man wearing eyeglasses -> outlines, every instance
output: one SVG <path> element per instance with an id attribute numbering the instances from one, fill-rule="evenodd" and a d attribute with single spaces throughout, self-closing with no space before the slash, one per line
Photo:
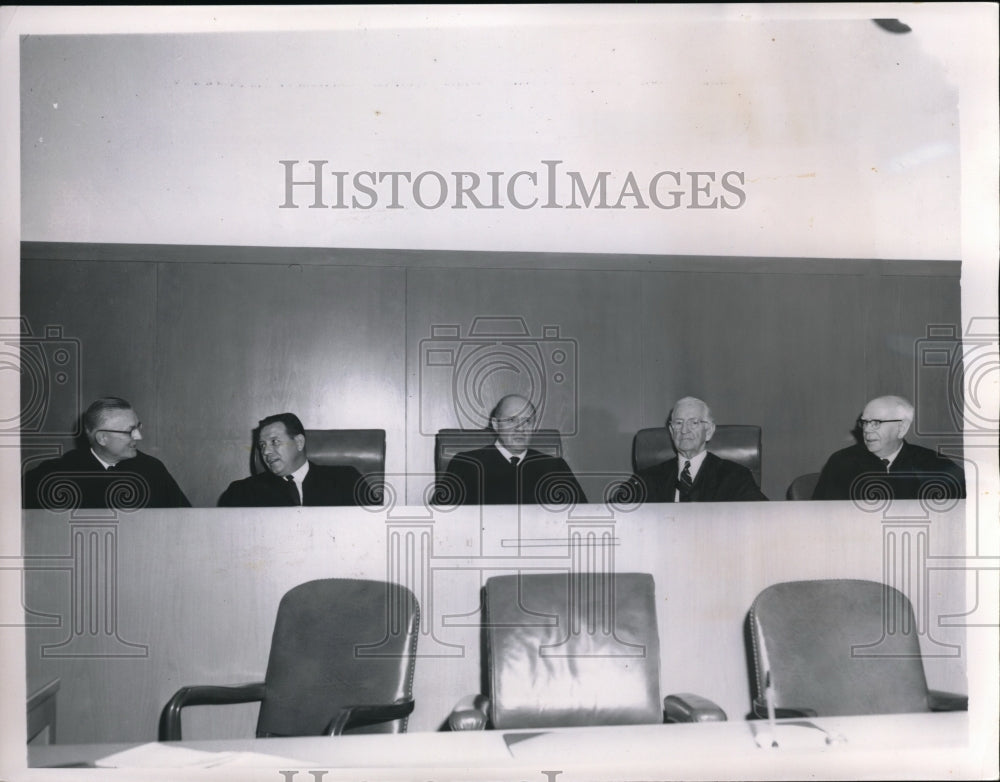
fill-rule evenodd
<path id="1" fill-rule="evenodd" d="M 138 450 L 138 444 L 143 440 L 142 425 L 129 402 L 118 397 L 104 397 L 93 402 L 83 415 L 83 423 L 89 447 L 75 449 L 58 458 L 46 462 L 28 473 L 25 480 L 24 507 L 29 508 L 46 508 L 56 510 L 83 508 L 114 508 L 126 510 L 145 508 L 190 507 L 190 502 L 161 461 Z"/>
<path id="2" fill-rule="evenodd" d="M 767 499 L 755 483 L 752 473 L 744 466 L 717 456 L 707 449 L 715 430 L 715 423 L 710 409 L 706 403 L 694 397 L 684 397 L 674 404 L 667 421 L 667 425 L 677 457 L 640 471 L 619 491 L 618 500 L 625 502 L 698 502 L 759 501 Z"/>
<path id="3" fill-rule="evenodd" d="M 836 452 L 826 462 L 812 496 L 814 500 L 852 499 L 889 497 L 896 499 L 952 499 L 965 497 L 964 472 L 953 462 L 937 455 L 934 451 L 906 442 L 904 438 L 913 420 L 914 409 L 911 403 L 899 396 L 882 396 L 869 401 L 857 422 L 857 432 L 861 442 Z"/>
<path id="4" fill-rule="evenodd" d="M 266 469 L 260 473 L 231 483 L 219 498 L 218 505 L 224 507 L 338 506 L 377 504 L 377 499 L 358 470 L 349 465 L 320 465 L 308 460 L 305 430 L 299 418 L 291 413 L 281 413 L 263 418 L 257 426 L 256 446 Z"/>
<path id="5" fill-rule="evenodd" d="M 451 460 L 438 488 L 437 499 L 442 504 L 580 504 L 588 502 L 584 492 L 565 460 L 528 447 L 537 425 L 536 410 L 528 399 L 517 395 L 507 395 L 500 400 L 490 414 L 490 427 L 496 436 L 495 442 L 487 447 L 456 454 Z"/>

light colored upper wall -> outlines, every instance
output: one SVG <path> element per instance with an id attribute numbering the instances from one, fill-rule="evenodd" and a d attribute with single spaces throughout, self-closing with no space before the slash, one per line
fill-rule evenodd
<path id="1" fill-rule="evenodd" d="M 958 93 L 933 50 L 935 31 L 925 18 L 910 34 L 892 34 L 865 20 L 750 19 L 715 9 L 712 19 L 660 8 L 617 8 L 560 14 L 559 24 L 521 12 L 424 29 L 372 27 L 323 31 L 176 35 L 27 36 L 21 40 L 22 178 L 22 240 L 48 241 L 410 248 L 937 259 L 960 258 Z M 328 160 L 326 171 L 348 171 L 347 186 L 356 171 L 442 172 L 454 193 L 453 171 L 473 171 L 483 179 L 479 199 L 489 200 L 488 171 L 502 171 L 502 209 L 454 209 L 452 196 L 440 209 L 420 209 L 403 183 L 402 209 L 386 209 L 390 182 L 378 186 L 381 200 L 373 209 L 309 209 L 307 188 L 295 190 L 300 209 L 284 209 L 284 160 L 301 160 L 296 177 L 311 178 L 311 159 Z M 591 185 L 600 171 L 608 171 L 609 203 L 614 205 L 630 171 L 644 194 L 657 171 L 678 171 L 686 191 L 680 209 L 636 209 L 634 196 L 622 199 L 623 209 L 515 209 L 506 201 L 506 181 L 520 169 L 546 175 L 544 160 L 560 160 L 556 202 L 570 203 L 569 170 Z M 691 171 L 715 171 L 717 183 L 699 200 L 738 203 L 735 193 L 718 187 L 725 171 L 742 172 L 745 203 L 737 209 L 691 209 Z M 514 197 L 545 202 L 547 188 L 520 178 Z M 424 201 L 434 202 L 438 188 L 433 178 L 423 182 Z M 661 180 L 660 198 L 669 204 L 670 179 Z M 329 176 L 323 201 L 333 203 L 334 179 Z"/>

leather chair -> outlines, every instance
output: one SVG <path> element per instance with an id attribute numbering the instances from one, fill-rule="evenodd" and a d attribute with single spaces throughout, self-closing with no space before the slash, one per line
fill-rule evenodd
<path id="1" fill-rule="evenodd" d="M 484 589 L 484 650 L 489 693 L 464 699 L 448 717 L 451 730 L 535 728 L 566 726 L 662 723 L 668 721 L 723 721 L 727 716 L 717 705 L 697 696 L 683 693 L 660 700 L 660 660 L 653 578 L 648 574 L 558 574 L 505 575 L 488 579 Z"/>
<path id="2" fill-rule="evenodd" d="M 260 701 L 256 737 L 335 735 L 345 732 L 390 733 L 406 731 L 406 718 L 413 711 L 412 686 L 419 619 L 419 604 L 411 591 L 397 584 L 355 579 L 325 579 L 306 582 L 288 591 L 279 603 L 265 681 L 235 686 L 190 686 L 179 689 L 160 712 L 159 741 L 181 740 L 181 710 L 187 706 Z"/>
<path id="3" fill-rule="evenodd" d="M 721 458 L 741 464 L 750 470 L 758 487 L 761 487 L 761 427 L 752 425 L 727 425 L 717 424 L 714 434 L 708 444 L 707 449 Z M 637 472 L 676 457 L 668 427 L 657 427 L 639 430 L 634 437 L 632 454 L 633 468 Z"/>
<path id="4" fill-rule="evenodd" d="M 791 482 L 786 493 L 786 499 L 791 500 L 811 500 L 814 491 L 819 479 L 820 473 L 817 472 L 800 475 Z"/>
<path id="5" fill-rule="evenodd" d="M 456 454 L 492 445 L 496 440 L 496 433 L 489 429 L 479 430 L 443 429 L 437 433 L 435 443 L 435 469 L 438 480 L 443 476 L 450 461 Z M 540 429 L 533 432 L 529 447 L 551 456 L 562 457 L 561 433 L 555 429 Z"/>
<path id="6" fill-rule="evenodd" d="M 767 682 L 769 676 L 776 717 L 801 717 L 901 713 L 967 709 L 968 697 L 927 689 L 911 602 L 898 590 L 876 582 L 857 580 L 819 580 L 779 583 L 761 591 L 751 607 L 748 620 L 752 644 L 756 696 L 753 701 L 754 716 L 767 717 Z"/>

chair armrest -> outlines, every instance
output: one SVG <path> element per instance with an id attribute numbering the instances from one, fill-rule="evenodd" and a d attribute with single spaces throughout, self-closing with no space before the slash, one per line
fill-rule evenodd
<path id="1" fill-rule="evenodd" d="M 928 704 L 931 711 L 968 711 L 968 695 L 964 695 L 960 694 L 937 690 L 928 690 Z"/>
<path id="2" fill-rule="evenodd" d="M 479 694 L 465 697 L 455 706 L 448 718 L 449 727 L 453 731 L 484 730 L 488 723 L 488 715 L 490 702 L 488 696 Z"/>
<path id="3" fill-rule="evenodd" d="M 813 709 L 802 707 L 775 707 L 774 711 L 776 719 L 794 718 L 815 718 L 819 714 Z M 754 716 L 759 719 L 767 719 L 768 715 L 766 701 L 758 698 L 753 699 L 753 708 Z"/>
<path id="4" fill-rule="evenodd" d="M 691 693 L 679 693 L 666 696 L 664 700 L 664 714 L 665 722 L 675 723 L 684 722 L 703 722 L 726 721 L 728 717 L 719 706 L 707 698 Z"/>
<path id="5" fill-rule="evenodd" d="M 415 702 L 411 699 L 402 699 L 392 703 L 384 704 L 356 705 L 344 707 L 339 710 L 329 724 L 325 732 L 329 736 L 340 735 L 348 728 L 366 724 L 375 724 L 405 718 L 414 710 Z"/>
<path id="6" fill-rule="evenodd" d="M 265 689 L 264 681 L 233 686 L 190 686 L 179 689 L 163 708 L 160 715 L 158 741 L 174 741 L 181 740 L 181 709 L 187 706 L 243 703 L 263 700 Z"/>

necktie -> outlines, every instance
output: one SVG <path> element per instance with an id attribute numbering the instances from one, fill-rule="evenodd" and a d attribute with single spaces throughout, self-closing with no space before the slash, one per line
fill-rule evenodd
<path id="1" fill-rule="evenodd" d="M 690 493 L 693 487 L 693 482 L 690 471 L 690 461 L 686 460 L 682 471 L 680 475 L 678 489 L 680 502 L 691 502 Z"/>
<path id="2" fill-rule="evenodd" d="M 513 456 L 511 457 L 510 458 L 510 464 L 515 467 L 519 464 L 520 460 L 520 457 Z"/>
<path id="3" fill-rule="evenodd" d="M 883 458 L 879 461 L 881 461 L 887 473 L 889 472 L 890 463 L 888 459 L 884 458 Z"/>
<path id="4" fill-rule="evenodd" d="M 301 497 L 296 483 L 293 476 L 289 475 L 284 478 L 288 484 L 288 492 L 293 505 L 301 505 Z"/>

